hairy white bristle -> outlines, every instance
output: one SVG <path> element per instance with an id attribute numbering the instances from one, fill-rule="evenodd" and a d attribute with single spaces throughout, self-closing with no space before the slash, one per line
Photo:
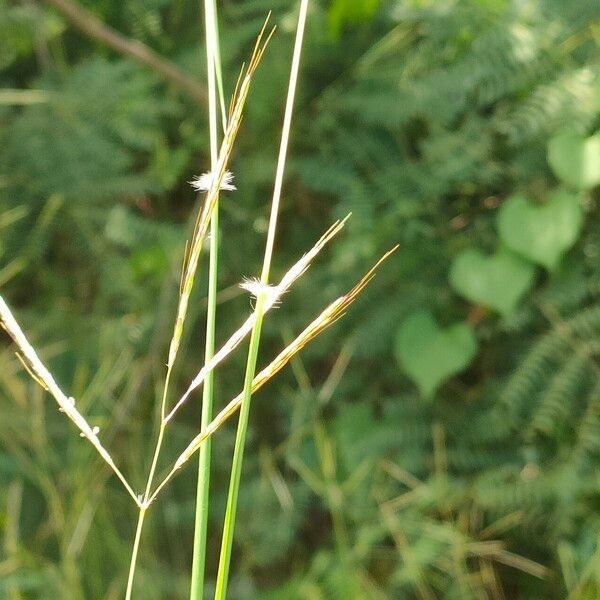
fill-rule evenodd
<path id="1" fill-rule="evenodd" d="M 196 176 L 189 182 L 193 189 L 199 192 L 205 192 L 209 191 L 212 185 L 214 176 L 212 172 L 206 172 L 199 176 Z M 236 189 L 235 185 L 233 185 L 233 175 L 230 171 L 226 171 L 221 182 L 220 190 L 225 191 L 235 191 Z"/>
<path id="2" fill-rule="evenodd" d="M 277 293 L 276 291 L 276 287 L 271 285 L 261 283 L 261 281 L 257 278 L 245 278 L 241 284 L 240 282 L 240 287 L 250 293 L 253 298 L 255 299 L 260 295 L 264 293 L 268 298 L 272 295 Z"/>

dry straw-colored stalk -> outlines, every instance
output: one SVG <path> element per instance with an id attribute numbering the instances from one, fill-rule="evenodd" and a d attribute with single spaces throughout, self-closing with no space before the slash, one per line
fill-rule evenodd
<path id="1" fill-rule="evenodd" d="M 211 217 L 227 170 L 227 166 L 242 119 L 245 104 L 249 91 L 252 78 L 261 60 L 267 45 L 275 29 L 273 28 L 263 41 L 269 18 L 268 16 L 257 39 L 249 64 L 244 74 L 240 74 L 234 95 L 231 102 L 226 131 L 221 146 L 217 163 L 216 172 L 212 173 L 211 184 L 202 209 L 198 216 L 195 226 L 191 244 L 186 254 L 183 265 L 180 292 L 174 331 L 169 350 L 167 368 L 172 368 L 178 351 L 189 301 L 203 245 L 209 226 Z"/>
<path id="2" fill-rule="evenodd" d="M 74 398 L 66 395 L 59 386 L 52 375 L 41 361 L 18 324 L 4 299 L 0 295 L 0 323 L 16 344 L 20 351 L 17 355 L 21 361 L 26 370 L 38 384 L 48 391 L 55 399 L 61 412 L 67 415 L 79 430 L 81 436 L 88 440 L 121 481 L 127 491 L 137 505 L 141 507 L 141 502 L 124 476 L 98 437 L 98 428 L 90 426 L 84 416 L 77 410 Z"/>
<path id="3" fill-rule="evenodd" d="M 309 267 L 312 261 L 330 240 L 342 229 L 350 215 L 341 220 L 335 222 L 306 254 L 293 266 L 284 275 L 279 284 L 269 289 L 269 293 L 263 308 L 263 315 L 273 307 L 277 305 L 283 294 L 289 290 L 292 285 Z M 233 333 L 227 341 L 200 370 L 191 383 L 186 391 L 169 412 L 164 419 L 165 424 L 172 420 L 178 410 L 194 390 L 202 384 L 207 375 L 211 372 L 228 356 L 233 352 L 251 331 L 256 321 L 257 316 L 254 310 L 240 328 Z"/>

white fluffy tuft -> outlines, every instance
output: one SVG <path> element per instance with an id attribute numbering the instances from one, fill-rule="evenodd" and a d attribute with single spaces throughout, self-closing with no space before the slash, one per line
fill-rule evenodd
<path id="1" fill-rule="evenodd" d="M 199 192 L 206 192 L 210 190 L 213 182 L 213 175 L 211 172 L 207 172 L 199 176 L 196 176 L 189 182 L 193 189 Z M 230 171 L 226 171 L 221 182 L 220 190 L 225 191 L 235 191 L 236 189 L 235 185 L 233 185 L 233 175 Z"/>

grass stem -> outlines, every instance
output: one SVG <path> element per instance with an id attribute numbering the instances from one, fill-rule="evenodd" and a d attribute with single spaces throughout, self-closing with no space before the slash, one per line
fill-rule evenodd
<path id="1" fill-rule="evenodd" d="M 130 566 L 127 583 L 126 600 L 130 600 L 137 564 L 138 551 L 144 522 L 145 515 L 148 505 L 148 501 L 162 446 L 166 426 L 164 422 L 164 416 L 166 412 L 166 405 L 168 388 L 171 374 L 171 367 L 168 367 L 162 394 L 161 405 L 161 417 L 159 426 L 159 430 L 147 481 L 143 499 L 143 503 L 139 508 L 138 520 L 130 562 Z"/>
<path id="2" fill-rule="evenodd" d="M 255 326 L 252 331 L 245 375 L 243 393 L 237 430 L 230 479 L 230 483 L 223 530 L 223 534 L 215 594 L 215 600 L 224 600 L 226 596 L 233 538 L 237 509 L 237 504 L 243 459 L 244 445 L 247 430 L 253 379 L 257 360 L 263 316 L 264 295 L 260 295 L 257 299 L 256 307 L 257 319 Z"/>
<path id="3" fill-rule="evenodd" d="M 200 448 L 199 458 L 194 535 L 190 600 L 202 600 L 203 596 L 207 535 L 210 482 L 211 439 Z M 216 5 L 214 0 L 204 0 L 205 18 L 207 74 L 209 97 L 209 132 L 210 138 L 211 172 L 215 172 L 218 160 L 217 106 L 216 76 L 221 66 L 217 63 L 219 42 L 218 44 Z M 219 209 L 217 200 L 211 218 L 208 297 L 205 350 L 205 363 L 213 357 L 215 349 L 215 338 L 217 295 L 219 231 Z M 202 401 L 201 428 L 206 427 L 211 422 L 213 411 L 214 374 L 211 370 L 204 381 Z M 224 111 L 224 102 L 220 108 Z"/>
<path id="4" fill-rule="evenodd" d="M 231 556 L 243 457 L 253 383 L 259 348 L 266 292 L 264 290 L 257 295 L 255 312 L 256 320 L 251 335 L 244 381 L 244 387 L 234 451 L 220 556 L 215 595 L 215 600 L 224 600 L 226 596 Z M 287 97 L 275 181 L 266 245 L 261 276 L 261 283 L 265 288 L 268 284 L 276 231 L 277 223 L 291 124 L 308 4 L 308 0 L 301 0 Z"/>
<path id="5" fill-rule="evenodd" d="M 138 551 L 146 512 L 146 508 L 140 508 L 138 518 L 133 548 L 132 551 L 126 591 L 125 600 L 131 600 L 134 577 L 136 568 Z"/>

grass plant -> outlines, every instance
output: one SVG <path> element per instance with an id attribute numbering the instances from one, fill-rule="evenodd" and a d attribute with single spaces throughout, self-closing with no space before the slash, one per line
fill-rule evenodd
<path id="1" fill-rule="evenodd" d="M 279 153 L 276 172 L 267 237 L 260 282 L 256 292 L 255 322 L 251 334 L 246 369 L 232 464 L 229 489 L 223 530 L 223 534 L 215 595 L 215 600 L 220 600 L 226 598 L 230 564 L 244 451 L 254 376 L 258 356 L 265 303 L 270 292 L 269 283 L 271 264 L 273 254 L 279 209 L 291 124 L 308 4 L 308 0 L 301 0 L 296 36 Z"/>
<path id="2" fill-rule="evenodd" d="M 198 476 L 190 598 L 196 600 L 203 597 L 204 591 L 211 460 L 211 438 L 239 409 L 239 413 L 214 599 L 223 600 L 227 594 L 237 507 L 252 394 L 278 373 L 304 346 L 337 320 L 370 280 L 381 263 L 393 250 L 384 255 L 351 290 L 334 301 L 322 312 L 260 372 L 256 372 L 263 320 L 266 313 L 280 302 L 282 296 L 307 269 L 321 250 L 343 228 L 347 218 L 332 225 L 307 253 L 296 262 L 276 285 L 270 285 L 270 276 L 299 69 L 303 39 L 308 9 L 308 0 L 300 0 L 298 19 L 273 190 L 269 223 L 260 279 L 243 282 L 242 287 L 256 297 L 254 311 L 215 353 L 219 234 L 219 197 L 221 190 L 233 190 L 228 164 L 240 126 L 252 79 L 275 29 L 268 30 L 268 17 L 259 35 L 247 67 L 242 69 L 226 115 L 220 61 L 219 39 L 215 0 L 204 0 L 211 170 L 193 183 L 197 190 L 206 192 L 184 258 L 175 321 L 168 352 L 156 441 L 143 494 L 138 495 L 100 440 L 98 428 L 90 426 L 84 415 L 77 409 L 75 400 L 62 391 L 27 339 L 5 301 L 0 296 L 0 321 L 19 349 L 21 361 L 30 375 L 55 398 L 59 407 L 93 446 L 121 482 L 139 511 L 125 593 L 126 600 L 132 599 L 138 557 L 147 512 L 160 493 L 182 467 L 199 451 Z M 201 255 L 210 228 L 210 245 L 206 333 L 204 364 L 177 402 L 169 403 L 171 374 L 179 352 L 192 290 L 197 276 Z M 200 431 L 190 442 L 156 486 L 155 481 L 167 428 L 179 409 L 199 386 L 203 386 Z M 243 390 L 213 418 L 214 371 L 250 335 Z M 219 105 L 224 137 L 219 145 Z"/>

